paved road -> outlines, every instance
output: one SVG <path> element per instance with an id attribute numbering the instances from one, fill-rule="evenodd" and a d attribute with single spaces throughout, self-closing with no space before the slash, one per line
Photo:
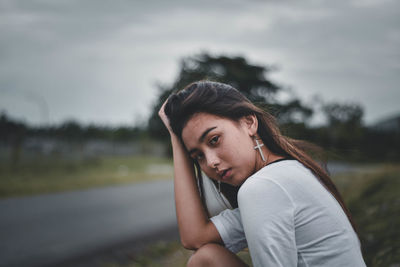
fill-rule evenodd
<path id="1" fill-rule="evenodd" d="M 115 244 L 121 244 L 167 228 L 176 224 L 173 194 L 173 181 L 157 181 L 142 184 L 118 186 L 80 191 L 0 200 L 0 266 L 37 266 L 50 265 Z"/>
<path id="2" fill-rule="evenodd" d="M 53 265 L 104 248 L 142 238 L 176 225 L 172 181 L 158 181 L 140 184 L 119 186 L 80 191 L 0 200 L 0 266 L 34 266 Z M 329 168 L 332 174 L 351 171 L 354 167 L 340 163 L 330 163 Z"/>

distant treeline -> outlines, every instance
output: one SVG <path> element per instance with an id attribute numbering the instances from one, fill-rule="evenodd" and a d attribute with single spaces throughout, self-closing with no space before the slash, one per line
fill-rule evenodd
<path id="1" fill-rule="evenodd" d="M 394 125 L 400 125 L 400 117 L 394 118 L 380 124 L 384 125 L 391 122 L 394 127 L 384 127 L 379 124 L 369 127 L 364 126 L 360 122 L 361 117 L 356 120 L 343 117 L 339 120 L 336 116 L 325 125 L 316 127 L 307 126 L 305 122 L 291 122 L 281 123 L 282 133 L 293 138 L 310 141 L 320 146 L 329 152 L 329 156 L 335 160 L 363 160 L 367 161 L 386 160 L 400 160 L 400 131 Z M 0 143 L 7 144 L 15 148 L 19 148 L 25 139 L 34 137 L 58 139 L 74 143 L 84 142 L 89 140 L 98 139 L 114 142 L 121 142 L 136 141 L 151 138 L 161 140 L 168 142 L 167 138 L 162 138 L 163 134 L 158 134 L 145 127 L 110 127 L 91 125 L 85 126 L 75 122 L 68 122 L 55 126 L 49 126 L 33 127 L 11 119 L 3 113 L 0 117 Z"/>
<path id="2" fill-rule="evenodd" d="M 331 160 L 362 161 L 396 161 L 400 160 L 400 135 L 399 128 L 385 129 L 380 128 L 379 124 L 369 127 L 359 124 L 353 123 L 346 121 L 342 121 L 317 127 L 308 127 L 301 123 L 290 123 L 283 126 L 283 133 L 293 138 L 309 141 L 320 146 L 327 152 L 328 156 Z M 400 116 L 390 121 L 397 122 L 398 127 L 400 127 Z"/>
<path id="3" fill-rule="evenodd" d="M 269 80 L 267 74 L 275 68 L 268 66 L 251 65 L 244 57 L 213 56 L 205 53 L 192 57 L 184 58 L 181 62 L 181 66 L 178 77 L 171 85 L 159 85 L 159 94 L 157 102 L 152 108 L 152 113 L 146 126 L 138 127 L 114 127 L 91 125 L 82 125 L 75 121 L 70 121 L 54 126 L 47 126 L 33 127 L 11 119 L 4 113 L 0 115 L 0 149 L 2 144 L 6 144 L 16 152 L 25 139 L 29 137 L 52 138 L 77 143 L 95 139 L 113 142 L 122 142 L 137 141 L 149 139 L 161 141 L 167 145 L 169 141 L 168 133 L 158 117 L 158 110 L 170 94 L 194 81 L 205 79 L 227 83 L 233 86 L 241 92 L 249 99 L 275 116 L 284 134 L 290 137 L 308 141 L 318 145 L 326 150 L 331 159 L 336 160 L 380 161 L 400 159 L 400 114 L 369 127 L 363 124 L 363 107 L 356 103 L 339 103 L 335 102 L 327 103 L 320 99 L 306 105 L 293 94 L 284 101 L 278 101 L 277 94 L 283 92 L 289 95 L 291 91 Z M 309 123 L 314 114 L 324 117 L 325 123 L 319 126 L 313 126 Z"/>
<path id="4" fill-rule="evenodd" d="M 241 92 L 251 101 L 275 116 L 284 134 L 293 138 L 309 141 L 318 145 L 325 149 L 332 160 L 381 160 L 400 160 L 400 115 L 394 117 L 370 127 L 366 127 L 363 123 L 363 107 L 356 103 L 340 103 L 334 102 L 326 103 L 320 97 L 306 105 L 289 89 L 270 80 L 267 75 L 276 69 L 274 66 L 262 66 L 249 63 L 244 57 L 218 56 L 203 53 L 182 59 L 178 76 L 172 84 L 159 86 L 160 95 L 157 102 L 154 106 L 147 128 L 151 135 L 160 139 L 169 140 L 167 132 L 158 117 L 158 110 L 170 94 L 186 86 L 192 82 L 205 79 L 230 84 Z M 315 114 L 324 117 L 325 123 L 320 126 L 312 126 L 310 122 Z M 289 96 L 286 101 L 278 101 L 278 93 L 285 93 Z"/>
<path id="5" fill-rule="evenodd" d="M 48 137 L 71 141 L 83 141 L 91 139 L 98 139 L 114 141 L 133 141 L 146 136 L 146 129 L 142 127 L 128 127 L 126 126 L 120 127 L 100 126 L 91 124 L 89 125 L 83 125 L 75 121 L 68 121 L 58 125 L 48 126 L 30 126 L 22 122 L 9 118 L 5 112 L 0 115 L 0 141 L 5 143 L 14 142 L 19 139 L 23 139 L 27 137 Z"/>

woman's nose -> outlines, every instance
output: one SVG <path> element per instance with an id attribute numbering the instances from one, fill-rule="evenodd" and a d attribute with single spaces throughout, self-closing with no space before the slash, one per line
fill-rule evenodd
<path id="1" fill-rule="evenodd" d="M 220 161 L 218 156 L 214 153 L 209 153 L 206 158 L 207 158 L 207 163 L 210 168 L 215 168 L 219 165 Z"/>

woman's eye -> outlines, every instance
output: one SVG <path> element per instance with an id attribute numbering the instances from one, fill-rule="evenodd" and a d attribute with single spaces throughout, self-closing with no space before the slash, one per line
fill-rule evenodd
<path id="1" fill-rule="evenodd" d="M 203 155 L 202 154 L 198 154 L 194 156 L 194 159 L 198 161 L 201 161 L 203 159 Z"/>
<path id="2" fill-rule="evenodd" d="M 216 136 L 212 138 L 209 142 L 212 146 L 213 145 L 217 144 L 217 143 L 219 140 L 219 136 Z"/>

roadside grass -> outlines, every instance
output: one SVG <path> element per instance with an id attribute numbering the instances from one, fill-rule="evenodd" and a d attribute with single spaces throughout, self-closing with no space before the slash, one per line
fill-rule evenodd
<path id="1" fill-rule="evenodd" d="M 350 210 L 355 221 L 358 226 L 359 234 L 363 249 L 363 255 L 367 266 L 378 267 L 385 266 L 400 266 L 400 164 L 380 164 L 374 166 L 334 176 L 332 178 L 337 186 Z M 130 255 L 131 262 L 125 263 L 112 262 L 106 263 L 102 267 L 133 267 L 146 266 L 150 267 L 167 266 L 185 266 L 192 252 L 184 249 L 177 240 L 176 242 L 160 242 L 151 245 L 139 255 Z M 252 266 L 250 256 L 248 251 L 243 251 L 238 254 L 249 266 Z"/>
<path id="2" fill-rule="evenodd" d="M 138 182 L 160 179 L 172 179 L 173 175 L 172 163 L 171 159 L 165 158 L 143 156 L 115 157 L 103 157 L 79 159 L 69 159 L 53 157 L 43 157 L 22 161 L 16 166 L 12 167 L 4 162 L 0 162 L 0 198 L 66 191 L 84 189 L 95 187 Z"/>
<path id="3" fill-rule="evenodd" d="M 138 254 L 127 255 L 127 258 L 131 258 L 129 262 L 122 263 L 114 262 L 104 262 L 100 267 L 144 267 L 142 266 L 151 267 L 185 267 L 189 259 L 193 252 L 189 250 L 184 249 L 178 241 L 172 242 L 164 242 L 160 241 L 155 243 L 148 246 L 142 253 Z M 250 266 L 252 266 L 250 256 L 248 251 L 242 251 L 238 253 L 239 257 Z"/>
<path id="4" fill-rule="evenodd" d="M 0 198 L 83 189 L 94 187 L 139 182 L 158 179 L 171 179 L 173 175 L 172 162 L 169 158 L 139 157 L 104 157 L 80 159 L 38 158 L 28 161 L 20 162 L 18 166 L 12 168 L 4 162 L 0 162 Z M 332 177 L 347 204 L 358 227 L 359 234 L 363 249 L 363 253 L 367 266 L 400 266 L 400 164 L 380 164 L 364 168 L 360 168 L 356 171 L 336 175 Z M 103 266 L 125 266 L 129 267 L 144 266 L 185 266 L 192 252 L 185 249 L 177 242 L 159 242 L 151 245 L 138 255 L 129 255 L 130 263 L 106 262 Z M 248 252 L 244 251 L 239 254 L 250 265 L 251 261 Z"/>
<path id="5" fill-rule="evenodd" d="M 351 173 L 336 176 L 333 178 L 340 190 L 357 226 L 362 246 L 364 259 L 368 266 L 400 266 L 400 168 L 400 164 L 384 164 L 372 171 Z"/>
<path id="6" fill-rule="evenodd" d="M 147 247 L 139 254 L 130 254 L 126 255 L 129 260 L 125 263 L 113 262 L 105 262 L 99 266 L 101 267 L 137 267 L 141 266 L 156 267 L 173 267 L 186 266 L 186 263 L 192 253 L 188 250 L 183 249 L 179 242 L 167 242 L 159 241 L 153 244 L 152 244 Z"/>

